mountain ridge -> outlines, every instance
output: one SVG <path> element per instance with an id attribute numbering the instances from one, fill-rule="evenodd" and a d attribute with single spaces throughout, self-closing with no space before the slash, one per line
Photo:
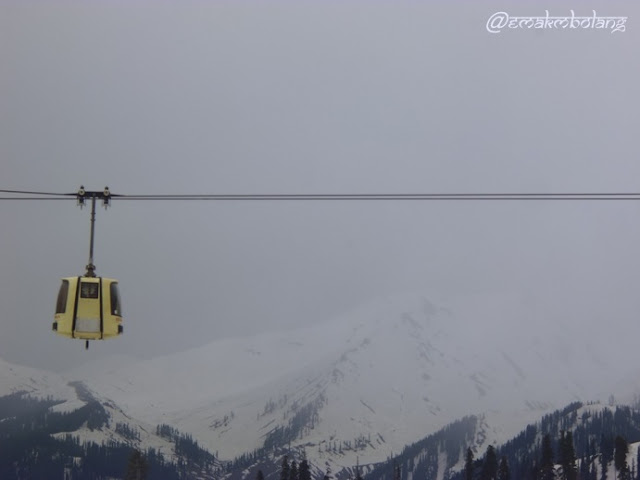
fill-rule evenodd
<path id="1" fill-rule="evenodd" d="M 269 333 L 245 338 L 223 339 L 190 351 L 141 362 L 107 375 L 87 380 L 91 388 L 149 423 L 168 422 L 190 433 L 211 451 L 219 451 L 222 458 L 230 459 L 272 443 L 278 434 L 292 445 L 307 445 L 314 460 L 326 461 L 321 448 L 329 442 L 353 442 L 374 432 L 386 440 L 381 444 L 369 445 L 343 460 L 381 461 L 400 447 L 463 416 L 494 410 L 545 412 L 574 400 L 589 400 L 610 389 L 609 368 L 617 362 L 617 351 L 605 356 L 592 343 L 582 341 L 566 320 L 534 319 L 516 298 L 500 296 L 466 298 L 454 305 L 435 303 L 428 294 L 405 294 L 377 300 L 326 323 L 290 331 Z M 592 379 L 602 377 L 596 389 Z M 545 335 L 545 329 L 552 329 L 553 335 Z"/>
<path id="2" fill-rule="evenodd" d="M 256 452 L 272 457 L 287 451 L 302 453 L 318 468 L 327 468 L 334 472 L 351 471 L 354 464 L 368 465 L 383 462 L 411 444 L 469 415 L 482 417 L 484 441 L 498 445 L 517 433 L 525 423 L 573 401 L 602 400 L 626 387 L 620 397 L 628 402 L 638 389 L 632 377 L 636 370 L 628 356 L 634 341 L 629 335 L 618 340 L 616 349 L 603 350 L 597 346 L 614 335 L 606 329 L 596 335 L 578 330 L 571 319 L 534 316 L 519 298 L 501 295 L 445 300 L 419 293 L 380 299 L 322 324 L 281 332 L 271 332 L 250 337 L 222 339 L 196 349 L 147 360 L 122 362 L 97 369 L 86 366 L 59 378 L 46 373 L 0 364 L 0 394 L 18 390 L 26 377 L 43 382 L 43 391 L 55 391 L 46 381 L 63 384 L 82 380 L 98 401 L 113 408 L 113 417 L 129 418 L 146 430 L 165 424 L 187 434 L 225 462 Z M 70 408 L 81 403 L 68 387 L 59 387 Z M 169 445 L 156 445 L 168 452 Z"/>

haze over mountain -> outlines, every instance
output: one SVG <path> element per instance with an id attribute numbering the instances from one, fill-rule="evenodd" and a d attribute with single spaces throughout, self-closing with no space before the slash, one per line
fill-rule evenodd
<path id="1" fill-rule="evenodd" d="M 484 413 L 493 419 L 489 442 L 497 443 L 516 433 L 529 420 L 576 400 L 605 400 L 619 391 L 631 402 L 637 386 L 627 383 L 623 390 L 615 390 L 623 379 L 633 378 L 633 337 L 610 332 L 604 324 L 601 332 L 582 331 L 571 318 L 536 317 L 534 305 L 520 298 L 504 295 L 451 298 L 427 293 L 401 295 L 380 300 L 314 327 L 233 339 L 225 339 L 186 352 L 110 368 L 88 365 L 69 374 L 76 379 L 83 379 L 98 396 L 113 401 L 131 416 L 151 424 L 167 423 L 191 434 L 204 446 L 226 460 L 274 443 L 304 446 L 309 457 L 320 464 L 330 457 L 341 466 L 381 461 L 403 447 L 465 415 Z M 324 452 L 330 445 L 360 445 L 338 458 Z M 599 345 L 617 345 L 603 350 Z"/>

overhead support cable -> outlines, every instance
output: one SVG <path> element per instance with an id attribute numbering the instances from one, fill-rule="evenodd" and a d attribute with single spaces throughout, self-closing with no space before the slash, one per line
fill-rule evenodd
<path id="1" fill-rule="evenodd" d="M 80 191 L 72 193 L 61 193 L 39 192 L 0 189 L 0 194 L 10 194 L 0 197 L 0 200 L 60 200 L 77 199 L 82 203 L 84 199 L 97 198 L 108 204 L 111 200 L 158 201 L 446 201 L 454 200 L 459 201 L 556 201 L 560 200 L 583 201 L 621 200 L 629 201 L 640 200 L 640 193 L 626 192 L 628 193 L 616 192 L 604 193 L 596 192 L 568 193 L 564 192 L 556 193 L 415 193 L 341 194 L 207 194 L 112 194 L 107 187 L 102 191 L 85 191 L 82 186 Z"/>

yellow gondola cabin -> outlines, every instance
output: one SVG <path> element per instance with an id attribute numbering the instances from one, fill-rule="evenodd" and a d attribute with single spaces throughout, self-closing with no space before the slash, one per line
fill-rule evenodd
<path id="1" fill-rule="evenodd" d="M 121 306 L 117 280 L 100 277 L 64 277 L 58 295 L 53 326 L 53 330 L 58 334 L 66 337 L 87 340 L 98 340 L 119 336 L 123 331 Z"/>

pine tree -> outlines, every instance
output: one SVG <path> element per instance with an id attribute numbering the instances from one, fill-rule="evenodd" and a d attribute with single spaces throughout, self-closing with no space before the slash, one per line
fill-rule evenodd
<path id="1" fill-rule="evenodd" d="M 630 480 L 628 463 L 627 465 L 626 458 L 628 452 L 628 445 L 627 440 L 620 436 L 615 437 L 615 447 L 614 462 L 615 468 L 618 473 L 618 480 Z"/>
<path id="2" fill-rule="evenodd" d="M 486 452 L 485 457 L 482 468 L 481 475 L 481 480 L 495 480 L 497 476 L 498 466 L 497 456 L 495 450 L 495 448 L 491 445 L 489 445 Z"/>
<path id="3" fill-rule="evenodd" d="M 613 459 L 614 449 L 614 444 L 613 439 L 604 435 L 605 434 L 601 434 L 600 451 L 601 475 L 601 480 L 607 480 L 607 468 L 609 464 Z"/>
<path id="4" fill-rule="evenodd" d="M 288 461 L 288 457 L 285 455 L 282 462 L 280 476 L 280 480 L 289 480 L 290 474 L 290 467 Z"/>
<path id="5" fill-rule="evenodd" d="M 582 480 L 588 480 L 589 478 L 589 463 L 587 459 L 582 459 L 580 462 L 579 474 L 579 478 Z"/>
<path id="6" fill-rule="evenodd" d="M 264 475 L 262 471 L 263 470 L 258 470 L 256 477 L 256 480 L 264 480 Z"/>
<path id="7" fill-rule="evenodd" d="M 307 459 L 305 457 L 301 462 L 299 467 L 299 471 L 298 474 L 299 480 L 311 480 L 311 476 L 310 469 Z"/>
<path id="8" fill-rule="evenodd" d="M 145 480 L 148 472 L 148 464 L 145 458 L 140 451 L 136 449 L 132 453 L 129 458 L 128 462 L 127 469 L 125 476 L 125 480 Z"/>
<path id="9" fill-rule="evenodd" d="M 289 480 L 299 480 L 299 476 L 297 464 L 295 460 L 293 460 L 290 465 Z"/>
<path id="10" fill-rule="evenodd" d="M 500 464 L 498 468 L 498 480 L 511 480 L 511 476 L 507 458 L 506 456 L 502 456 L 501 459 Z"/>
<path id="11" fill-rule="evenodd" d="M 465 480 L 473 480 L 474 466 L 474 456 L 472 451 L 470 447 L 467 450 L 465 464 Z M 639 451 L 640 453 L 640 449 L 639 447 Z"/>
<path id="12" fill-rule="evenodd" d="M 555 479 L 555 475 L 553 453 L 553 448 L 552 450 L 550 435 L 546 434 L 543 438 L 542 445 L 542 449 L 540 467 L 540 480 L 551 480 Z"/>
<path id="13" fill-rule="evenodd" d="M 562 473 L 560 478 L 563 480 L 577 480 L 578 474 L 576 464 L 576 457 L 573 442 L 573 436 L 572 432 L 561 432 L 561 437 L 559 445 L 559 457 L 562 468 Z"/>

